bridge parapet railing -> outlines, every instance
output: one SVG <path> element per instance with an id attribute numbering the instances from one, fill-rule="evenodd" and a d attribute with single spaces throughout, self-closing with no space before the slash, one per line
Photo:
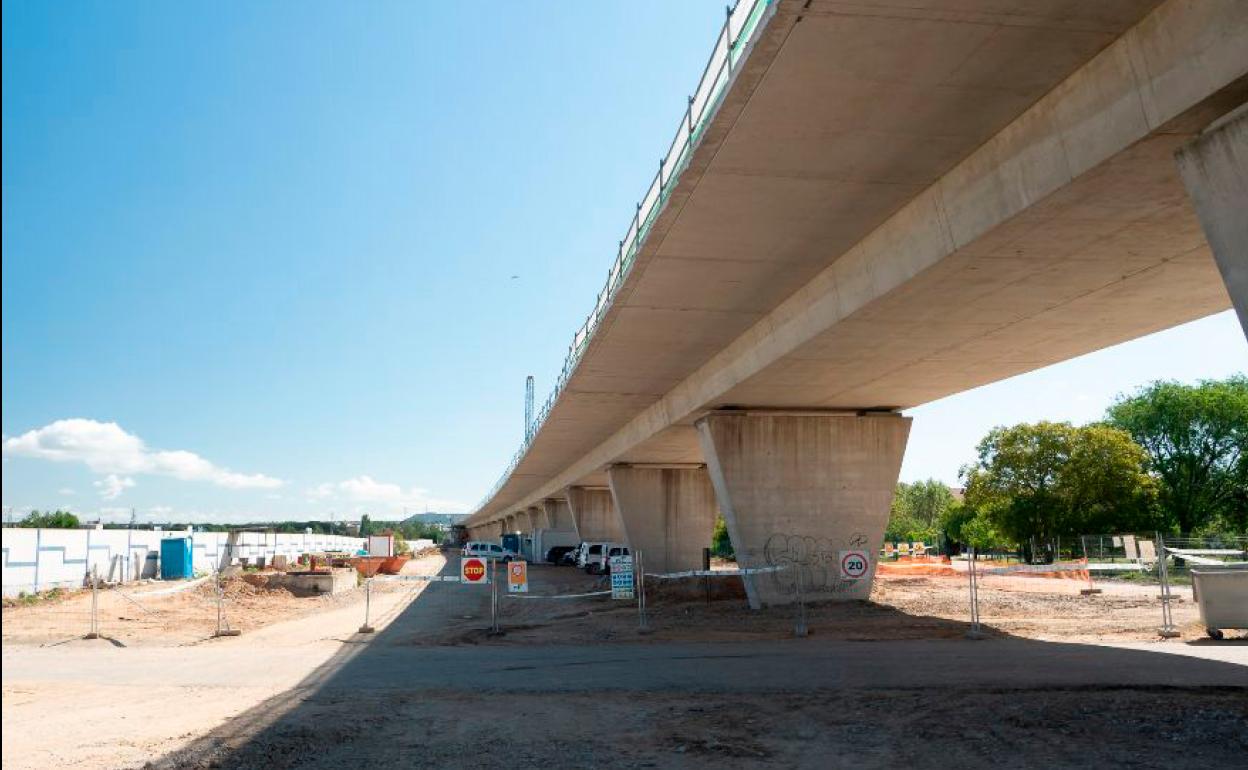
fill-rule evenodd
<path id="1" fill-rule="evenodd" d="M 496 483 L 477 506 L 478 510 L 495 496 L 524 455 L 576 367 L 601 319 L 628 274 L 637 255 L 675 184 L 686 167 L 693 150 L 716 111 L 728 85 L 766 17 L 768 11 L 778 0 L 737 0 L 736 4 L 727 9 L 725 20 L 696 88 L 688 98 L 685 112 L 666 153 L 660 159 L 657 171 L 638 204 L 623 237 L 618 244 L 617 254 L 608 272 L 606 283 L 597 297 L 593 310 L 575 333 L 560 374 L 551 393 L 535 416 L 532 425 L 526 427 L 525 439 Z"/>

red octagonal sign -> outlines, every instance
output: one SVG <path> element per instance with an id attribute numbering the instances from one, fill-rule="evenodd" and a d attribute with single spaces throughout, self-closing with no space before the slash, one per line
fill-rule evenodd
<path id="1" fill-rule="evenodd" d="M 461 581 L 468 583 L 480 583 L 485 582 L 487 572 L 485 563 L 481 559 L 473 558 L 461 559 Z"/>

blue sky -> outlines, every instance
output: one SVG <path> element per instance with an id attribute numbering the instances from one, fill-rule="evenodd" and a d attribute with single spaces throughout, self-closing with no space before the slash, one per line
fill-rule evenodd
<path id="1" fill-rule="evenodd" d="M 592 306 L 634 205 L 664 151 L 723 19 L 723 2 L 651 2 L 621 3 L 301 3 L 229 4 L 225 13 L 206 3 L 4 3 L 3 18 L 3 434 L 16 442 L 3 462 L 3 504 L 15 510 L 63 506 L 116 518 L 133 505 L 144 519 L 306 518 L 470 507 L 493 482 L 522 436 L 524 376 L 536 375 L 539 401 L 552 385 L 572 334 Z M 983 432 L 993 424 L 1030 419 L 1094 419 L 1113 395 L 1153 378 L 1219 377 L 1248 368 L 1248 345 L 1230 313 L 918 409 L 903 478 L 935 476 L 951 481 Z"/>

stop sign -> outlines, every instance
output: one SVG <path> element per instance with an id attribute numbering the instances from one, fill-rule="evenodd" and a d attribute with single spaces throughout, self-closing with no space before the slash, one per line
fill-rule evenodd
<path id="1" fill-rule="evenodd" d="M 461 564 L 460 577 L 462 583 L 486 583 L 487 570 L 485 563 L 480 558 L 461 558 Z"/>

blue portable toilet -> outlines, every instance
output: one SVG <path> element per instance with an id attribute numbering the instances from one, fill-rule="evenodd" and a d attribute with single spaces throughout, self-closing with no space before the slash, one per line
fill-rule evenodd
<path id="1" fill-rule="evenodd" d="M 160 574 L 162 579 L 185 579 L 193 576 L 191 538 L 166 538 L 161 541 L 160 556 L 161 561 Z"/>

